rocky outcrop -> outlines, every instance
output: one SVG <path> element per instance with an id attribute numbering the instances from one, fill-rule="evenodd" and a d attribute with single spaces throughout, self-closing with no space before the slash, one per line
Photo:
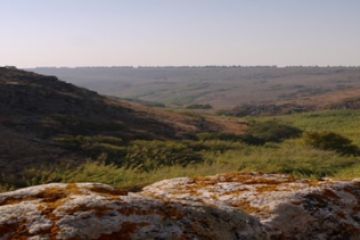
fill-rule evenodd
<path id="1" fill-rule="evenodd" d="M 194 178 L 180 178 L 162 181 L 146 187 L 140 192 L 130 193 L 116 190 L 107 185 L 90 183 L 66 184 L 50 184 L 37 186 L 0 194 L 0 239 L 72 239 L 199 239 L 360 239 L 360 181 L 343 182 L 327 180 L 323 181 L 297 180 L 285 175 L 257 174 L 225 174 L 210 177 Z"/>
<path id="2" fill-rule="evenodd" d="M 286 175 L 274 175 L 268 174 L 264 175 L 254 174 L 245 175 L 241 174 L 228 174 L 194 179 L 185 178 L 174 180 L 167 180 L 156 183 L 144 189 L 144 194 L 160 198 L 164 200 L 201 202 L 206 205 L 232 207 L 243 211 L 252 216 L 256 217 L 263 225 L 271 238 L 280 239 L 360 239 L 360 181 L 344 182 L 327 180 L 327 181 L 296 180 Z"/>

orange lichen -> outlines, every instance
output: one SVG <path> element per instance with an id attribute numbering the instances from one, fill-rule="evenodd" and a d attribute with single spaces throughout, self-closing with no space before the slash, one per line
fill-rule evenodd
<path id="1" fill-rule="evenodd" d="M 250 190 L 246 189 L 235 189 L 237 190 L 228 191 L 221 194 L 223 196 L 233 195 L 234 196 L 239 195 Z"/>
<path id="2" fill-rule="evenodd" d="M 95 185 L 86 185 L 82 188 L 73 183 L 62 187 L 49 187 L 38 193 L 31 196 L 10 197 L 2 201 L 3 204 L 15 204 L 22 201 L 35 200 L 32 204 L 38 204 L 38 209 L 42 215 L 51 221 L 52 225 L 44 225 L 43 229 L 33 234 L 28 233 L 28 224 L 20 216 L 16 224 L 0 225 L 0 236 L 5 236 L 11 239 L 26 239 L 33 236 L 47 236 L 51 240 L 59 238 L 61 230 L 58 222 L 62 216 L 76 215 L 82 212 L 89 213 L 89 216 L 101 218 L 108 215 L 124 221 L 125 216 L 132 216 L 128 219 L 149 219 L 149 223 L 124 222 L 117 226 L 113 233 L 102 235 L 99 240 L 130 239 L 137 233 L 146 233 L 142 227 L 150 224 L 152 216 L 163 221 L 159 224 L 168 222 L 175 223 L 182 219 L 189 220 L 189 225 L 183 226 L 184 233 L 176 238 L 187 239 L 187 232 L 196 232 L 201 239 L 208 237 L 208 219 L 195 219 L 191 213 L 192 209 L 187 207 L 188 201 L 195 201 L 204 202 L 198 206 L 219 209 L 218 201 L 222 201 L 228 205 L 260 218 L 273 216 L 282 202 L 294 204 L 291 207 L 299 211 L 312 211 L 317 208 L 332 208 L 331 217 L 338 219 L 341 233 L 346 231 L 352 234 L 359 230 L 350 222 L 354 213 L 360 212 L 359 184 L 347 184 L 331 185 L 326 181 L 296 181 L 292 178 L 281 175 L 278 179 L 273 175 L 241 174 L 226 174 L 213 177 L 196 178 L 192 181 L 169 187 L 168 195 L 164 195 L 160 185 L 159 190 L 152 188 L 146 193 L 146 189 L 133 200 L 132 195 L 122 198 L 128 192 Z M 88 195 L 97 196 L 100 201 L 100 205 L 94 205 L 97 201 L 86 202 L 80 201 L 71 201 L 79 196 L 72 195 Z M 358 204 L 352 201 L 347 206 L 342 200 L 344 191 L 351 194 L 358 200 Z M 291 193 L 283 195 L 279 192 L 274 194 L 274 200 L 269 198 L 265 201 L 257 201 L 274 191 L 294 191 L 295 196 Z M 325 219 L 321 210 L 318 219 Z M 71 204 L 62 207 L 70 199 Z M 222 199 L 223 195 L 230 195 Z M 82 216 L 74 216 L 75 219 Z M 304 188 L 303 191 L 295 192 Z M 316 189 L 311 186 L 318 186 Z"/>
<path id="3" fill-rule="evenodd" d="M 68 195 L 71 194 L 78 195 L 82 193 L 80 189 L 79 188 L 76 183 L 69 183 L 68 185 L 67 183 L 66 191 Z"/>
<path id="4" fill-rule="evenodd" d="M 59 227 L 57 226 L 57 222 L 60 218 L 54 214 L 54 210 L 62 206 L 65 202 L 68 197 L 72 194 L 81 194 L 81 191 L 75 183 L 71 183 L 67 184 L 66 188 L 58 188 L 54 187 L 52 188 L 48 188 L 36 195 L 37 197 L 42 199 L 43 204 L 40 204 L 38 208 L 41 213 L 52 222 L 52 226 L 49 230 L 50 238 L 52 240 L 57 240 L 57 235 L 59 231 Z"/>
<path id="5" fill-rule="evenodd" d="M 65 189 L 58 187 L 51 187 L 47 188 L 40 192 L 36 194 L 31 196 L 15 197 L 9 197 L 0 202 L 0 206 L 5 205 L 16 204 L 24 201 L 39 200 L 43 201 L 44 202 L 53 202 L 58 200 L 59 199 L 65 198 L 71 193 L 72 193 L 76 192 L 76 188 L 75 184 L 68 184 L 68 187 Z"/>
<path id="6" fill-rule="evenodd" d="M 54 214 L 54 210 L 61 206 L 62 206 L 65 201 L 65 199 L 59 199 L 57 200 L 52 202 L 46 201 L 42 204 L 38 206 L 38 208 L 42 215 L 44 216 L 52 222 L 52 225 L 48 231 L 49 235 L 50 233 L 51 240 L 56 240 L 57 233 L 59 232 L 59 227 L 57 226 L 57 222 L 59 219 L 59 217 Z"/>
<path id="7" fill-rule="evenodd" d="M 232 207 L 239 208 L 245 212 L 251 214 L 257 213 L 261 213 L 265 210 L 262 208 L 253 207 L 248 201 L 243 200 L 241 201 L 237 201 L 236 203 L 232 203 L 230 204 Z"/>
<path id="8" fill-rule="evenodd" d="M 322 182 L 321 181 L 313 180 L 304 180 L 305 183 L 309 185 L 307 186 L 314 187 L 319 187 L 317 186 L 321 185 Z"/>
<path id="9" fill-rule="evenodd" d="M 1 203 L 2 205 L 15 204 L 25 201 L 39 200 L 41 202 L 38 207 L 38 208 L 42 215 L 49 219 L 53 223 L 52 227 L 46 230 L 42 230 L 42 234 L 49 233 L 51 237 L 51 239 L 55 239 L 59 229 L 56 225 L 56 222 L 59 218 L 53 214 L 54 210 L 63 205 L 67 197 L 71 194 L 79 194 L 80 192 L 76 184 L 68 184 L 66 188 L 56 187 L 51 187 L 47 188 L 40 192 L 31 196 L 27 196 L 16 198 L 7 198 Z M 3 235 L 7 233 L 11 233 L 10 239 L 26 239 L 31 235 L 29 234 L 25 223 L 18 223 L 15 225 L 4 225 L 0 227 L 0 234 Z"/>
<path id="10" fill-rule="evenodd" d="M 67 193 L 66 192 L 63 188 L 55 187 L 50 187 L 52 188 L 47 188 L 34 196 L 33 198 L 38 199 L 42 199 L 43 202 L 54 202 L 60 199 L 66 198 L 67 197 Z"/>
<path id="11" fill-rule="evenodd" d="M 0 206 L 9 205 L 17 204 L 23 201 L 27 201 L 37 199 L 34 197 L 30 197 L 16 198 L 11 197 L 7 198 L 0 202 Z"/>
<path id="12" fill-rule="evenodd" d="M 278 185 L 273 184 L 270 184 L 266 185 L 262 185 L 257 187 L 256 190 L 256 191 L 260 193 L 264 192 L 277 191 Z"/>
<path id="13" fill-rule="evenodd" d="M 128 191 L 121 190 L 115 189 L 111 189 L 103 188 L 95 186 L 89 188 L 89 190 L 100 195 L 108 197 L 119 196 L 127 195 L 128 193 Z"/>

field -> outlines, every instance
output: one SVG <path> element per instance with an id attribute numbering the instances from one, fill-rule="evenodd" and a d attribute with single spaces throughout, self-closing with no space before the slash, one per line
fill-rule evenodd
<path id="1" fill-rule="evenodd" d="M 171 141 L 135 141 L 126 146 L 113 147 L 119 143 L 114 139 L 87 140 L 88 152 L 95 153 L 93 157 L 98 156 L 96 161 L 90 161 L 75 168 L 69 168 L 65 165 L 41 169 L 30 169 L 25 173 L 26 181 L 22 182 L 23 185 L 30 185 L 48 182 L 98 182 L 107 183 L 120 188 L 135 190 L 147 184 L 163 179 L 185 176 L 198 176 L 237 171 L 246 172 L 283 173 L 290 174 L 300 178 L 318 178 L 328 177 L 339 179 L 350 179 L 360 177 L 360 158 L 358 154 L 343 154 L 335 151 L 318 149 L 305 143 L 303 135 L 307 132 L 314 132 L 330 131 L 341 135 L 352 140 L 355 145 L 360 146 L 360 129 L 358 125 L 360 118 L 360 111 L 328 111 L 270 117 L 250 117 L 241 120 L 253 125 L 271 121 L 295 127 L 303 131 L 302 135 L 279 141 L 267 141 L 263 144 L 250 144 L 243 139 L 227 136 L 205 135 L 197 140 Z M 1 190 L 17 187 L 10 183 L 2 186 Z M 107 140 L 107 144 L 102 143 L 100 153 L 98 142 Z M 109 158 L 109 153 L 115 153 L 115 159 Z M 74 143 L 74 139 L 67 139 L 66 143 Z"/>

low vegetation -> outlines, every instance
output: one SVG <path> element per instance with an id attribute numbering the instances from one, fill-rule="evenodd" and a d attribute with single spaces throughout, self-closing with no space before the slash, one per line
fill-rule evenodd
<path id="1" fill-rule="evenodd" d="M 191 104 L 193 105 L 189 105 L 185 108 L 190 109 L 212 109 L 212 106 L 209 104 Z"/>
<path id="2" fill-rule="evenodd" d="M 28 168 L 22 179 L 16 179 L 16 182 L 6 182 L 3 177 L 0 191 L 29 185 L 52 182 L 102 182 L 121 188 L 136 190 L 147 184 L 163 179 L 174 177 L 208 175 L 233 171 L 248 172 L 283 173 L 289 174 L 302 178 L 314 178 L 331 177 L 341 179 L 350 179 L 360 176 L 360 158 L 358 154 L 358 148 L 360 141 L 360 129 L 357 125 L 360 117 L 360 111 L 332 111 L 326 112 L 308 113 L 270 117 L 253 117 L 245 119 L 249 124 L 247 133 L 243 135 L 205 132 L 197 135 L 197 139 L 191 140 L 137 140 L 126 142 L 119 138 L 104 136 L 63 135 L 54 139 L 56 143 L 69 149 L 81 150 L 89 160 L 76 166 L 56 165 L 40 168 Z"/>
<path id="3" fill-rule="evenodd" d="M 134 188 L 165 178 L 204 175 L 236 171 L 250 172 L 285 173 L 300 177 L 313 178 L 329 177 L 338 178 L 352 178 L 360 176 L 360 157 L 358 148 L 360 144 L 360 110 L 342 110 L 302 113 L 268 117 L 247 115 L 247 117 L 219 116 L 211 115 L 211 111 L 184 111 L 183 107 L 193 105 L 189 108 L 209 108 L 200 104 L 208 101 L 216 112 L 217 108 L 211 101 L 200 98 L 198 103 L 190 96 L 171 94 L 181 104 L 181 109 L 149 109 L 139 104 L 101 96 L 93 92 L 60 81 L 53 77 L 48 77 L 9 68 L 0 68 L 0 107 L 3 118 L 0 125 L 0 192 L 41 183 L 90 181 L 108 183 L 117 187 Z M 207 92 L 207 83 L 197 83 L 190 82 L 185 87 Z M 263 84 L 263 77 L 259 77 L 260 82 L 251 78 L 251 84 Z M 315 72 L 332 71 L 337 69 L 318 69 L 314 68 Z M 305 85 L 296 87 L 295 91 L 306 89 Z M 356 102 L 351 102 L 351 108 L 356 109 Z M 201 92 L 195 91 L 194 96 L 202 96 Z M 283 85 L 279 83 L 275 87 L 281 89 Z M 348 69 L 356 73 L 358 69 Z M 292 69 L 281 69 L 286 72 Z"/>
<path id="4" fill-rule="evenodd" d="M 352 144 L 352 141 L 347 138 L 335 133 L 331 132 L 309 132 L 304 136 L 305 143 L 316 148 L 326 150 L 333 150 L 339 153 L 346 155 L 356 155 L 360 152 L 359 151 L 358 147 Z"/>
<path id="5" fill-rule="evenodd" d="M 251 124 L 248 130 L 248 134 L 264 142 L 281 142 L 287 139 L 299 137 L 302 133 L 303 132 L 299 129 L 295 127 L 289 125 L 283 124 L 273 120 L 274 121 L 258 122 L 260 123 Z"/>

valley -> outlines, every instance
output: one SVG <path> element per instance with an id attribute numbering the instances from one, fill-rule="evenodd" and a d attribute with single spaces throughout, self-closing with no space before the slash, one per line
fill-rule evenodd
<path id="1" fill-rule="evenodd" d="M 247 115 L 240 117 L 218 115 L 214 113 L 188 110 L 179 110 L 161 107 L 151 107 L 113 97 L 105 97 L 91 91 L 60 81 L 53 77 L 48 77 L 16 69 L 2 68 L 1 73 L 1 127 L 1 157 L 0 162 L 2 167 L 1 186 L 2 191 L 33 185 L 54 182 L 100 182 L 110 184 L 118 188 L 135 189 L 159 180 L 173 177 L 209 175 L 236 171 L 243 172 L 285 173 L 301 178 L 316 178 L 331 177 L 339 179 L 352 179 L 360 176 L 360 157 L 356 151 L 344 153 L 333 148 L 315 147 L 305 143 L 307 133 L 318 132 L 333 132 L 351 141 L 356 146 L 360 146 L 360 134 L 357 125 L 360 114 L 358 109 L 332 110 L 317 110 L 307 113 L 298 113 L 270 116 L 257 116 Z M 347 96 L 356 97 L 356 91 L 348 90 L 348 94 L 344 94 L 344 100 Z"/>
<path id="2" fill-rule="evenodd" d="M 204 105 L 208 109 L 215 111 L 226 110 L 249 105 L 255 107 L 259 105 L 286 105 L 292 111 L 299 109 L 310 110 L 328 108 L 333 106 L 323 106 L 331 103 L 334 104 L 357 95 L 360 90 L 360 67 L 310 67 L 242 66 L 206 66 L 204 67 L 90 67 L 68 68 L 40 68 L 28 69 L 38 73 L 48 75 L 53 75 L 63 80 L 98 92 L 105 95 L 116 96 L 146 103 L 151 106 L 166 106 L 174 108 L 189 108 L 196 109 L 196 104 L 200 110 Z M 284 114 L 291 111 L 277 111 Z M 312 102 L 313 97 L 319 101 Z"/>

